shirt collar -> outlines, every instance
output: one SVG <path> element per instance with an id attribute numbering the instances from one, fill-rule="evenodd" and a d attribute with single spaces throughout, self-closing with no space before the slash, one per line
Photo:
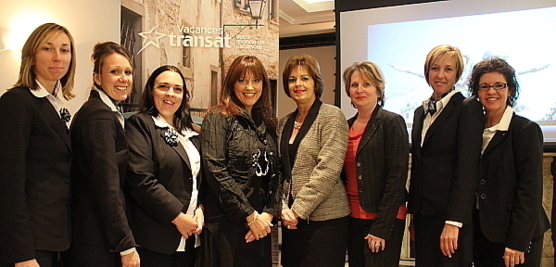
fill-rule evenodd
<path id="1" fill-rule="evenodd" d="M 38 98 L 42 98 L 52 95 L 55 97 L 57 97 L 57 93 L 60 91 L 61 87 L 60 82 L 58 81 L 52 94 L 51 95 L 39 81 L 35 79 L 36 82 L 38 86 L 39 87 L 34 89 L 36 90 L 34 90 L 30 88 L 31 93 L 36 97 Z"/>
<path id="2" fill-rule="evenodd" d="M 511 122 L 511 119 L 513 115 L 513 108 L 509 106 L 507 106 L 499 123 L 489 128 L 487 128 L 488 130 L 493 132 L 498 131 L 507 131 L 509 130 L 509 126 Z"/>
<path id="3" fill-rule="evenodd" d="M 459 92 L 456 90 L 451 90 L 451 91 L 439 100 L 438 99 L 437 104 L 440 103 L 441 103 L 442 107 L 446 106 L 449 101 L 450 101 L 451 97 L 457 93 Z M 429 102 L 431 101 L 431 97 L 428 98 L 422 101 L 424 110 L 426 111 L 428 107 Z M 437 107 L 437 109 L 440 109 L 440 107 Z"/>
<path id="4" fill-rule="evenodd" d="M 92 88 L 97 91 L 103 103 L 105 103 L 112 111 L 120 113 L 118 109 L 110 97 L 103 91 L 95 87 Z"/>
<path id="5" fill-rule="evenodd" d="M 154 116 L 150 116 L 153 118 L 155 125 L 161 128 L 171 128 L 175 130 L 174 127 L 167 123 L 165 119 L 161 116 L 159 115 L 155 117 Z M 197 136 L 198 134 L 197 132 L 193 131 L 188 128 L 184 128 L 180 134 L 186 138 L 187 139 L 194 136 Z"/>

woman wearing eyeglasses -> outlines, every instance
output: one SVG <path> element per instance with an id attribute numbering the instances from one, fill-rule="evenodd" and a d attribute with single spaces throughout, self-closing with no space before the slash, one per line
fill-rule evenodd
<path id="1" fill-rule="evenodd" d="M 514 70 L 507 62 L 499 58 L 491 58 L 480 62 L 473 68 L 469 89 L 482 105 L 485 113 L 482 152 L 479 171 L 479 181 L 477 193 L 477 208 L 474 213 L 474 259 L 476 267 L 540 266 L 543 238 L 543 234 L 549 227 L 549 221 L 542 207 L 543 137 L 538 124 L 515 114 L 512 108 L 516 103 L 519 93 L 519 89 Z"/>

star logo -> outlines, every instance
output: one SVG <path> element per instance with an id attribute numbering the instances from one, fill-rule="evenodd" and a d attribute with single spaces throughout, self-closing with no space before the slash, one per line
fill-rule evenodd
<path id="1" fill-rule="evenodd" d="M 156 30 L 158 27 L 158 25 L 146 32 L 137 33 L 143 38 L 143 47 L 139 50 L 138 54 L 142 52 L 144 49 L 150 45 L 152 45 L 158 48 L 160 48 L 159 39 L 166 36 L 167 35 L 157 32 Z"/>

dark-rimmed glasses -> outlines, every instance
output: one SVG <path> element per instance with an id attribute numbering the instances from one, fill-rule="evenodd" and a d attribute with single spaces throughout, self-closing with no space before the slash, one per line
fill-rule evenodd
<path id="1" fill-rule="evenodd" d="M 479 85 L 478 90 L 487 91 L 492 87 L 493 88 L 496 90 L 500 90 L 506 88 L 507 86 L 507 84 L 505 83 L 496 83 L 493 85 L 489 85 L 485 84 Z"/>

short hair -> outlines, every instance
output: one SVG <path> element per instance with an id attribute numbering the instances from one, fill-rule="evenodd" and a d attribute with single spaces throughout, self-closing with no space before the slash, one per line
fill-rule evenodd
<path id="1" fill-rule="evenodd" d="M 217 107 L 222 108 L 222 114 L 226 116 L 235 116 L 244 112 L 244 106 L 235 94 L 234 89 L 235 84 L 240 78 L 245 76 L 247 73 L 251 73 L 256 77 L 261 79 L 263 87 L 261 92 L 261 96 L 257 102 L 253 105 L 253 111 L 260 111 L 265 121 L 266 125 L 272 127 L 274 124 L 274 113 L 271 101 L 271 87 L 268 75 L 261 61 L 257 57 L 249 55 L 242 55 L 234 59 L 226 75 L 222 86 L 221 93 L 220 103 Z"/>
<path id="2" fill-rule="evenodd" d="M 433 64 L 437 62 L 448 58 L 453 59 L 455 63 L 456 72 L 456 76 L 455 83 L 459 80 L 463 72 L 464 68 L 464 61 L 460 50 L 456 47 L 448 45 L 438 45 L 431 50 L 428 54 L 424 66 L 424 72 L 426 81 L 430 86 L 429 76 L 430 70 Z"/>
<path id="3" fill-rule="evenodd" d="M 186 80 L 179 68 L 169 65 L 164 65 L 154 70 L 147 80 L 143 93 L 141 104 L 141 111 L 156 117 L 159 113 L 154 104 L 154 98 L 153 93 L 155 89 L 155 82 L 157 77 L 164 72 L 168 71 L 177 73 L 181 77 L 183 86 L 183 97 L 179 108 L 174 115 L 173 122 L 172 122 L 177 131 L 180 132 L 185 128 L 193 130 L 191 123 L 193 122 L 190 113 L 190 104 L 189 106 L 190 95 L 186 85 Z"/>
<path id="4" fill-rule="evenodd" d="M 22 49 L 21 58 L 21 63 L 18 81 L 14 86 L 24 86 L 36 91 L 39 87 L 36 80 L 36 75 L 33 69 L 34 63 L 34 57 L 36 53 L 46 41 L 54 35 L 61 32 L 67 35 L 70 41 L 70 51 L 71 57 L 68 71 L 60 80 L 62 88 L 62 94 L 65 99 L 68 100 L 76 96 L 73 93 L 74 81 L 76 64 L 75 45 L 73 38 L 69 31 L 63 26 L 53 23 L 45 23 L 36 28 L 27 39 Z"/>
<path id="5" fill-rule="evenodd" d="M 497 57 L 491 57 L 493 58 L 485 59 L 478 63 L 474 66 L 470 78 L 468 90 L 471 92 L 472 96 L 478 97 L 479 82 L 483 74 L 495 72 L 502 74 L 506 80 L 507 85 L 509 89 L 510 94 L 507 100 L 507 105 L 514 107 L 517 101 L 520 91 L 519 85 L 517 79 L 514 68 L 509 65 L 505 60 Z"/>
<path id="6" fill-rule="evenodd" d="M 283 87 L 284 91 L 288 97 L 291 97 L 289 90 L 289 77 L 295 68 L 299 66 L 305 66 L 310 75 L 315 83 L 315 87 L 314 91 L 317 98 L 320 98 L 324 90 L 324 83 L 320 69 L 320 65 L 315 58 L 309 55 L 304 55 L 300 56 L 293 56 L 289 58 L 285 65 L 282 77 Z"/>
<path id="7" fill-rule="evenodd" d="M 91 54 L 91 59 L 94 65 L 93 72 L 99 74 L 100 74 L 104 63 L 104 59 L 108 56 L 114 53 L 120 54 L 126 58 L 129 62 L 133 70 L 134 68 L 133 63 L 131 59 L 131 55 L 127 49 L 123 46 L 114 42 L 108 41 L 104 42 L 98 43 L 94 46 L 92 56 Z M 100 89 L 105 90 L 100 87 L 95 81 L 95 85 Z"/>
<path id="8" fill-rule="evenodd" d="M 349 98 L 350 95 L 350 91 L 351 77 L 355 71 L 359 71 L 364 78 L 370 81 L 375 88 L 376 88 L 379 95 L 377 100 L 377 104 L 382 107 L 384 106 L 385 92 L 385 82 L 382 73 L 380 69 L 375 63 L 368 61 L 363 61 L 359 63 L 355 63 L 344 71 L 343 78 L 345 86 L 345 90 Z"/>

